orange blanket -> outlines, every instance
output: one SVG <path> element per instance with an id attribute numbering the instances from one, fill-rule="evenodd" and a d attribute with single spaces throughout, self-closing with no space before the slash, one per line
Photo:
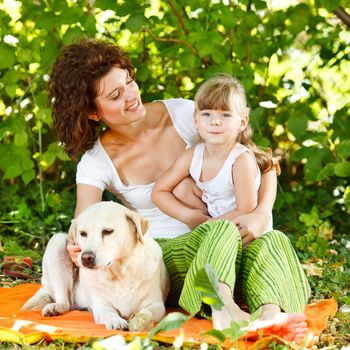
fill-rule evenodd
<path id="1" fill-rule="evenodd" d="M 0 342 L 8 342 L 33 344 L 43 339 L 47 341 L 62 339 L 68 342 L 85 342 L 92 338 L 104 338 L 121 333 L 127 340 L 131 340 L 136 334 L 142 338 L 147 337 L 147 333 L 141 333 L 112 330 L 108 330 L 102 325 L 95 324 L 91 313 L 79 311 L 72 311 L 63 315 L 49 318 L 41 316 L 40 311 L 31 312 L 19 310 L 25 301 L 37 291 L 40 285 L 36 284 L 24 284 L 11 288 L 0 288 Z M 193 318 L 184 324 L 181 329 L 159 333 L 152 339 L 168 343 L 172 343 L 179 334 L 183 335 L 185 344 L 199 344 L 203 342 L 212 343 L 217 343 L 216 338 L 200 335 L 211 328 L 211 321 Z M 335 314 L 337 310 L 337 302 L 333 299 L 327 299 L 314 304 L 307 305 L 305 312 L 310 333 L 319 336 L 326 327 L 327 319 Z M 248 349 L 265 348 L 272 340 L 283 345 L 287 342 L 281 338 L 273 335 L 265 334 L 262 338 L 260 334 L 250 334 L 249 338 L 242 336 L 237 344 L 239 349 Z M 223 345 L 228 347 L 233 344 L 228 341 Z"/>

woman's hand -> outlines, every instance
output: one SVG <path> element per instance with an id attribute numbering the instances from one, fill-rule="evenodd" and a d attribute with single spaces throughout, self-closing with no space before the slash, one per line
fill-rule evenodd
<path id="1" fill-rule="evenodd" d="M 78 257 L 81 250 L 81 249 L 78 245 L 68 244 L 67 246 L 67 250 L 68 254 L 72 261 L 76 266 L 79 266 L 78 261 Z"/>
<path id="2" fill-rule="evenodd" d="M 188 211 L 190 214 L 186 219 L 185 223 L 191 230 L 195 228 L 201 224 L 211 219 L 211 217 L 203 213 L 202 210 L 198 209 L 192 209 Z"/>
<path id="3" fill-rule="evenodd" d="M 260 210 L 256 210 L 252 212 L 244 215 L 239 216 L 232 220 L 234 224 L 238 227 L 241 235 L 243 248 L 244 248 L 250 243 L 254 240 L 260 237 L 263 233 L 268 224 L 269 219 L 269 215 L 264 211 Z"/>

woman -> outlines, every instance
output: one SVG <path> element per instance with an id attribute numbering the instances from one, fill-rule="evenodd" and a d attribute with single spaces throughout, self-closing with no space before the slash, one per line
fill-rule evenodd
<path id="1" fill-rule="evenodd" d="M 290 337 L 295 340 L 305 335 L 306 327 L 302 314 L 294 315 L 288 313 L 302 313 L 309 296 L 309 286 L 295 253 L 288 239 L 279 231 L 272 231 L 258 238 L 271 213 L 276 191 L 276 175 L 271 171 L 263 175 L 258 207 L 252 214 L 237 218 L 234 222 L 237 226 L 226 220 L 209 222 L 195 228 L 195 223 L 184 224 L 165 215 L 151 202 L 151 193 L 153 185 L 163 172 L 171 166 L 184 149 L 196 143 L 198 136 L 193 121 L 194 103 L 188 100 L 174 99 L 143 104 L 140 97 L 133 66 L 124 53 L 115 45 L 89 40 L 65 47 L 54 65 L 50 81 L 50 95 L 53 107 L 54 126 L 68 156 L 76 160 L 80 154 L 84 153 L 77 167 L 77 199 L 75 216 L 79 215 L 88 206 L 101 200 L 104 189 L 113 193 L 128 207 L 138 212 L 150 220 L 149 234 L 157 239 L 163 250 L 163 254 L 172 282 L 170 301 L 177 302 L 190 313 L 200 312 L 201 299 L 193 284 L 196 272 L 208 262 L 213 266 L 220 280 L 219 288 L 227 307 L 213 313 L 213 323 L 216 328 L 226 328 L 232 320 L 239 321 L 249 316 L 237 306 L 232 296 L 236 278 L 240 278 L 244 296 L 251 312 L 260 309 L 262 320 L 275 320 L 282 310 L 286 312 L 281 325 L 289 330 Z M 174 195 L 186 205 L 199 211 L 199 215 L 207 216 L 206 208 L 199 198 L 201 194 L 189 178 L 174 188 Z M 69 245 L 68 250 L 73 262 L 80 248 Z M 272 261 L 263 260 L 266 252 L 271 257 L 271 250 L 277 250 L 276 258 Z M 242 257 L 240 245 L 240 235 L 246 249 Z M 107 127 L 99 133 L 101 121 Z"/>

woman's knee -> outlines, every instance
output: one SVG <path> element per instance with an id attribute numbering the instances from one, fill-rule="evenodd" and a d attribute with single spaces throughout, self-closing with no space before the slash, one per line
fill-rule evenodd
<path id="1" fill-rule="evenodd" d="M 290 242 L 290 240 L 287 236 L 287 235 L 280 231 L 277 230 L 273 230 L 267 233 L 268 234 L 275 239 L 277 239 L 281 241 Z"/>
<path id="2" fill-rule="evenodd" d="M 291 245 L 291 242 L 287 235 L 280 231 L 276 230 L 273 230 L 266 233 L 259 237 L 256 241 L 263 243 L 269 244 L 269 242 L 274 242 L 281 245 L 286 246 L 286 245 L 289 246 Z"/>

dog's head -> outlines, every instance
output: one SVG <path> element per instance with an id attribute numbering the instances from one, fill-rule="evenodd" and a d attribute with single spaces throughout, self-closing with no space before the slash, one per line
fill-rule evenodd
<path id="1" fill-rule="evenodd" d="M 148 220 L 136 213 L 117 203 L 111 201 L 109 202 L 100 202 L 92 205 L 83 211 L 77 218 L 72 221 L 68 236 L 68 241 L 80 246 L 81 250 L 78 260 L 79 266 L 96 269 L 105 268 L 110 266 L 117 261 L 121 262 L 127 260 L 132 254 L 137 244 L 143 244 L 145 235 L 148 228 Z"/>

